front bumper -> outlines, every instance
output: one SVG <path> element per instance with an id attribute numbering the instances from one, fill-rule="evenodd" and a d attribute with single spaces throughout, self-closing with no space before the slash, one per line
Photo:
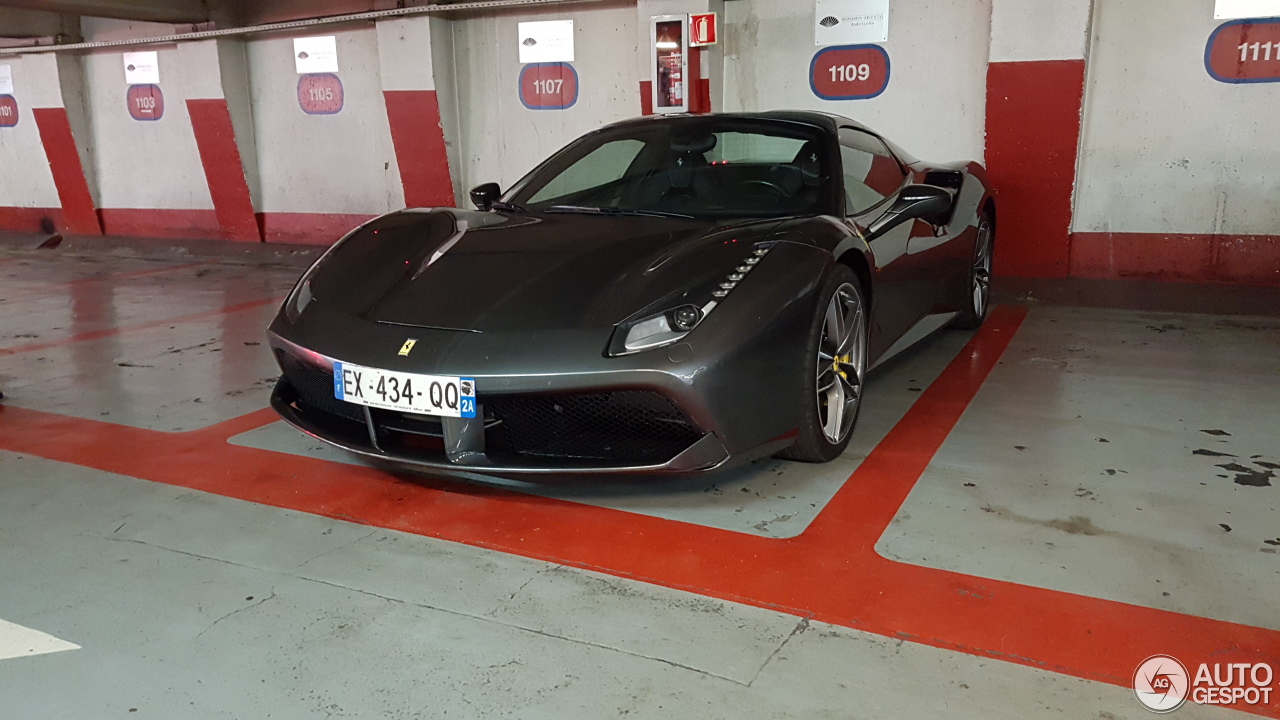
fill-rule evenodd
<path id="1" fill-rule="evenodd" d="M 721 469 L 731 456 L 713 432 L 703 432 L 673 415 L 653 393 L 631 389 L 606 390 L 588 395 L 531 395 L 479 396 L 479 413 L 476 419 L 435 418 L 384 411 L 317 397 L 314 389 L 301 389 L 299 384 L 323 382 L 323 367 L 315 365 L 299 369 L 299 357 L 284 359 L 285 372 L 274 390 L 270 403 L 285 421 L 312 436 L 356 454 L 387 461 L 440 470 L 500 474 L 683 474 Z M 545 401 L 547 397 L 566 398 L 564 405 L 572 405 L 574 398 L 630 397 L 632 412 L 643 415 L 646 402 L 660 407 L 648 421 L 659 424 L 646 432 L 641 420 L 626 420 L 631 436 L 618 432 L 620 419 L 601 429 L 607 407 L 597 402 L 595 415 L 579 412 L 576 420 L 563 405 Z M 502 410 L 495 416 L 485 403 L 501 408 L 523 405 L 550 406 L 561 411 L 561 417 L 552 416 L 535 426 L 528 417 Z M 304 379 L 307 374 L 314 374 L 318 382 Z"/>
<path id="2" fill-rule="evenodd" d="M 319 298 L 297 319 L 278 314 L 267 335 L 285 373 L 273 396 L 273 405 L 289 423 L 320 439 L 361 454 L 438 469 L 491 473 L 687 473 L 723 469 L 776 453 L 792 444 L 800 421 L 805 345 L 828 255 L 807 246 L 783 242 L 772 251 L 769 277 L 754 273 L 681 343 L 616 358 L 604 353 L 611 328 L 551 330 L 505 326 L 499 318 L 487 318 L 484 332 L 371 322 L 330 308 Z M 332 399 L 333 361 L 406 372 L 474 377 L 479 405 L 494 417 L 468 423 L 366 409 Z M 539 411 L 517 422 L 501 406 L 514 398 L 543 404 Z M 298 363 L 311 374 L 310 402 L 298 402 L 308 394 L 290 379 L 289 363 Z M 589 428 L 566 429 L 564 417 L 577 411 L 591 415 Z M 646 423 L 629 433 L 612 426 L 638 415 Z M 591 414 L 598 405 L 622 405 L 609 419 Z M 409 358 L 397 353 L 408 338 L 417 342 Z M 546 409 L 547 398 L 568 398 L 562 408 Z M 593 450 L 573 447 L 583 437 L 596 443 Z"/>

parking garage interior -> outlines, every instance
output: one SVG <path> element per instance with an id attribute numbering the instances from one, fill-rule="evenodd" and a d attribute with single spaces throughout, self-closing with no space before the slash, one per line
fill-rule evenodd
<path id="1" fill-rule="evenodd" d="M 287 0 L 0 0 L 0 718 L 1007 718 L 1280 717 L 1280 408 L 1280 177 L 1275 166 L 1280 95 L 1280 2 L 1260 0 L 930 0 Z M 493 182 L 504 192 L 575 139 L 620 120 L 812 110 L 854 119 L 919 159 L 973 162 L 987 182 L 995 224 L 989 311 L 977 331 L 934 324 L 867 371 L 857 423 L 842 454 L 819 464 L 767 453 L 736 466 L 689 473 L 510 473 L 422 467 L 337 446 L 294 428 L 272 403 L 283 373 L 268 328 L 305 275 L 342 237 L 391 212 L 476 207 L 471 189 Z M 480 306 L 511 289 L 482 279 L 458 300 Z"/>

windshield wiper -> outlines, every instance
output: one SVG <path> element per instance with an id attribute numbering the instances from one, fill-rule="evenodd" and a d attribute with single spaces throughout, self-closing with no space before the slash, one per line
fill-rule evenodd
<path id="1" fill-rule="evenodd" d="M 692 215 L 651 210 L 595 207 L 566 205 L 557 205 L 547 208 L 545 212 L 556 213 L 577 213 L 618 216 L 638 216 L 672 218 L 693 219 Z"/>
<path id="2" fill-rule="evenodd" d="M 526 213 L 528 212 L 527 208 L 514 203 L 501 201 L 495 201 L 490 207 L 493 209 L 521 213 Z"/>

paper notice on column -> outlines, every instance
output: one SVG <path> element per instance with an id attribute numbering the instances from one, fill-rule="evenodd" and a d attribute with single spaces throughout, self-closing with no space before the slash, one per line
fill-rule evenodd
<path id="1" fill-rule="evenodd" d="M 574 62 L 574 32 L 572 20 L 558 20 L 556 21 L 522 22 L 518 24 L 519 52 L 519 62 L 523 64 L 546 62 Z"/>
<path id="2" fill-rule="evenodd" d="M 123 58 L 126 83 L 130 85 L 159 84 L 160 80 L 157 51 L 125 52 Z"/>
<path id="3" fill-rule="evenodd" d="M 1280 17 L 1280 0 L 1216 0 L 1214 19 L 1270 18 L 1275 17 Z"/>
<path id="4" fill-rule="evenodd" d="M 10 95 L 14 92 L 11 69 L 11 65 L 0 65 L 0 95 Z"/>
<path id="5" fill-rule="evenodd" d="M 888 38 L 889 0 L 815 0 L 814 28 L 816 45 L 845 45 L 886 42 Z"/>
<path id="6" fill-rule="evenodd" d="M 293 39 L 296 70 L 298 74 L 335 73 L 339 72 L 336 43 L 336 36 L 313 36 Z"/>

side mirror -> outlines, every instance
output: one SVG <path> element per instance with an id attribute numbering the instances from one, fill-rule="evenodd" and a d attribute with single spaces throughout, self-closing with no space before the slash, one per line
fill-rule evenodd
<path id="1" fill-rule="evenodd" d="M 474 205 L 481 211 L 488 211 L 501 195 L 501 187 L 496 183 L 486 183 L 473 188 L 470 192 L 470 197 Z"/>
<path id="2" fill-rule="evenodd" d="M 869 229 L 872 235 L 878 235 L 908 220 L 920 218 L 941 217 L 951 210 L 953 202 L 953 195 L 945 189 L 930 185 L 914 184 L 903 188 L 894 204 L 882 216 L 872 223 Z"/>

